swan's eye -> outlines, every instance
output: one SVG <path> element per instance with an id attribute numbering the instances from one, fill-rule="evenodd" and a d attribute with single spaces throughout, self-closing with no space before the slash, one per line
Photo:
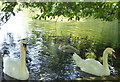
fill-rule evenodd
<path id="1" fill-rule="evenodd" d="M 115 51 L 112 51 L 112 54 L 115 54 Z"/>
<path id="2" fill-rule="evenodd" d="M 24 42 L 23 45 L 25 48 L 27 46 Z"/>

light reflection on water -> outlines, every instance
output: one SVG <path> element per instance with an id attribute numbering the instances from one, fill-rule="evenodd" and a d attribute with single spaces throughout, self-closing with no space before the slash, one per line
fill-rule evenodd
<path id="1" fill-rule="evenodd" d="M 65 80 L 71 79 L 71 75 L 72 73 L 73 77 L 74 75 L 73 71 L 74 67 L 75 66 L 71 65 L 73 60 L 69 59 L 63 60 L 59 60 L 61 59 L 57 58 L 47 55 L 41 53 L 42 49 L 44 46 L 42 43 L 42 38 L 36 38 L 32 44 L 32 42 L 27 42 L 29 43 L 28 48 L 28 55 L 27 53 L 28 60 L 31 59 L 30 61 L 27 61 L 27 64 L 30 74 L 29 80 L 46 80 L 63 79 L 67 79 Z M 25 38 L 26 38 L 28 29 L 27 30 L 28 24 L 27 26 L 27 21 L 25 21 L 25 15 L 21 12 L 15 16 L 11 17 L 11 19 L 4 25 L 3 25 L 1 30 L 0 31 L 0 38 L 1 50 L 5 50 L 5 49 L 9 51 L 11 53 L 9 54 L 11 57 L 15 57 L 19 58 L 20 57 L 19 53 L 20 54 L 19 44 L 18 40 Z M 71 73 L 70 73 L 70 69 L 71 70 Z M 30 41 L 30 39 L 28 40 Z"/>
<path id="2" fill-rule="evenodd" d="M 21 39 L 21 38 L 25 38 L 26 36 L 27 26 L 28 28 L 27 22 L 29 22 L 25 19 L 27 19 L 23 13 L 21 12 L 20 12 L 15 15 L 17 16 L 12 16 L 8 22 L 1 27 L 0 34 L 0 42 L 4 42 L 2 41 L 8 38 L 8 37 L 7 33 L 11 33 L 14 35 L 12 35 L 14 38 L 14 40 L 18 40 L 18 38 Z"/>
<path id="3" fill-rule="evenodd" d="M 59 79 L 57 80 L 61 79 L 64 80 L 68 80 L 78 77 L 79 72 L 75 71 L 74 71 L 76 66 L 71 57 L 67 56 L 69 57 L 64 56 L 62 57 L 53 57 L 49 55 L 43 54 L 40 52 L 38 51 L 42 48 L 36 46 L 32 46 L 34 45 L 37 43 L 29 45 L 28 46 L 28 52 L 27 57 L 32 59 L 30 60 L 32 61 L 28 61 L 27 64 L 27 66 L 29 70 L 30 75 L 29 80 L 41 80 L 45 81 Z M 10 46 L 8 45 L 7 47 L 11 54 L 18 58 L 20 53 L 19 54 L 19 50 L 18 46 L 17 45 L 15 46 Z M 12 50 L 12 52 L 10 48 L 14 49 Z M 18 49 L 17 51 L 14 50 Z M 61 55 L 63 54 L 58 54 Z"/>
<path id="4" fill-rule="evenodd" d="M 43 42 L 42 38 L 29 38 L 28 41 L 28 52 L 27 56 L 28 60 L 27 62 L 27 66 L 29 70 L 30 74 L 29 80 L 41 80 L 45 81 L 61 79 L 64 80 L 70 80 L 76 78 L 84 78 L 88 77 L 83 73 L 77 70 L 80 70 L 75 68 L 77 68 L 77 66 L 75 64 L 75 63 L 72 58 L 72 55 L 68 54 L 62 54 L 58 53 L 53 55 L 55 56 L 51 56 L 50 54 L 43 54 L 42 51 L 45 51 L 41 48 L 45 47 L 42 42 Z M 19 44 L 18 40 L 25 38 L 28 36 L 26 33 L 28 31 L 27 27 L 28 27 L 26 23 L 28 22 L 26 21 L 24 21 L 24 14 L 21 12 L 11 19 L 4 25 L 0 31 L 0 38 L 2 46 L 1 46 L 2 48 L 5 47 L 10 51 L 10 56 L 15 57 L 19 57 L 20 52 L 19 51 Z M 35 36 L 34 33 L 33 36 Z M 47 53 L 46 51 L 45 53 Z M 30 58 L 30 62 L 29 60 Z"/>

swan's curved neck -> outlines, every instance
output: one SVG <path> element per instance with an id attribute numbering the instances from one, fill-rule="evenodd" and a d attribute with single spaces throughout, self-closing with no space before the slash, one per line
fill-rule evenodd
<path id="1" fill-rule="evenodd" d="M 109 69 L 108 66 L 108 55 L 104 50 L 103 55 L 103 66 L 105 69 Z"/>
<path id="2" fill-rule="evenodd" d="M 26 64 L 26 51 L 24 49 L 23 45 L 21 43 L 20 48 L 20 59 L 21 71 L 24 72 Z"/>

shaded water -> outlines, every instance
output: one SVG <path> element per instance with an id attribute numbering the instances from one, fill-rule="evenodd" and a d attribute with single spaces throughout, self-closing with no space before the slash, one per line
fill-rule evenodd
<path id="1" fill-rule="evenodd" d="M 45 81 L 50 80 L 61 79 L 65 80 L 69 80 L 79 77 L 87 77 L 83 75 L 82 76 L 80 72 L 76 70 L 77 65 L 76 67 L 75 63 L 72 58 L 72 55 L 68 54 L 63 54 L 57 53 L 59 54 L 55 54 L 52 56 L 48 53 L 50 52 L 44 52 L 44 55 L 43 52 L 42 47 L 44 47 L 44 46 L 41 42 L 42 39 L 38 41 L 36 39 L 34 43 L 29 43 L 28 41 L 28 47 L 27 45 L 28 50 L 27 55 L 27 66 L 29 70 L 30 75 L 29 80 L 43 80 Z M 5 53 L 10 54 L 8 55 L 18 58 L 21 56 L 19 56 L 20 54 L 19 49 L 20 51 L 18 44 L 19 46 L 19 42 L 14 43 L 4 42 L 2 45 L 2 51 Z M 4 52 L 6 50 L 9 52 Z M 61 56 L 58 56 L 59 55 Z"/>
<path id="2" fill-rule="evenodd" d="M 19 23 L 15 26 L 11 26 L 13 27 L 11 29 L 6 31 L 6 29 L 10 28 L 9 26 L 9 24 L 5 30 L 5 27 L 2 31 L 4 35 L 1 40 L 1 46 L 0 46 L 3 53 L 6 50 L 5 54 L 6 53 L 10 55 L 10 56 L 19 58 L 20 52 L 19 45 L 19 41 L 17 41 L 24 38 L 28 41 L 28 44 L 27 49 L 28 47 L 27 56 L 27 66 L 29 70 L 30 75 L 29 80 L 41 80 L 45 81 L 58 80 L 71 80 L 77 78 L 86 78 L 94 75 L 87 74 L 83 72 L 80 71 L 75 64 L 75 63 L 72 57 L 72 54 L 68 54 L 59 52 L 58 48 L 59 47 L 55 45 L 57 44 L 52 43 L 48 43 L 48 47 L 49 46 L 53 45 L 52 49 L 48 48 L 47 46 L 43 44 L 44 42 L 43 38 L 38 37 L 32 38 L 26 38 L 26 37 L 30 34 L 26 34 L 25 26 L 24 26 L 16 27 L 20 25 L 21 25 L 23 24 Z M 112 72 L 110 73 L 114 74 L 115 73 L 114 68 L 111 68 Z M 35 34 L 31 34 L 29 35 L 35 36 L 37 35 Z M 18 29 L 13 30 L 14 27 Z M 19 29 L 18 28 L 21 28 L 22 30 Z M 52 53 L 49 52 L 52 51 Z M 17 18 L 16 20 L 18 20 Z"/>
<path id="3" fill-rule="evenodd" d="M 33 40 L 36 42 L 30 42 L 30 40 L 29 38 L 27 49 L 28 47 L 26 62 L 27 62 L 26 66 L 27 65 L 30 75 L 29 79 L 30 81 L 33 80 L 52 81 L 50 80 L 71 80 L 77 78 L 87 78 L 95 75 L 88 74 L 81 71 L 80 70 L 75 64 L 75 63 L 72 57 L 72 54 L 69 54 L 57 52 L 55 54 L 51 54 L 43 49 L 41 48 L 45 47 L 42 42 L 43 42 L 42 39 L 37 40 Z M 7 50 L 9 55 L 17 58 L 21 57 L 19 56 L 20 54 L 19 49 L 20 51 L 18 44 L 19 46 L 19 42 L 13 43 L 10 44 L 6 42 L 6 43 L 4 42 L 2 46 L 2 51 Z M 113 67 L 111 67 L 111 75 L 115 75 L 115 71 Z M 5 79 L 7 80 L 6 77 Z M 3 77 L 4 79 L 4 76 Z"/>

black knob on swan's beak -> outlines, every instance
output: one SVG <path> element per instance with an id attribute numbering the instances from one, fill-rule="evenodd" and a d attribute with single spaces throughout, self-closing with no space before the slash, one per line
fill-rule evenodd
<path id="1" fill-rule="evenodd" d="M 27 44 L 23 43 L 23 46 L 26 47 L 27 47 Z"/>

